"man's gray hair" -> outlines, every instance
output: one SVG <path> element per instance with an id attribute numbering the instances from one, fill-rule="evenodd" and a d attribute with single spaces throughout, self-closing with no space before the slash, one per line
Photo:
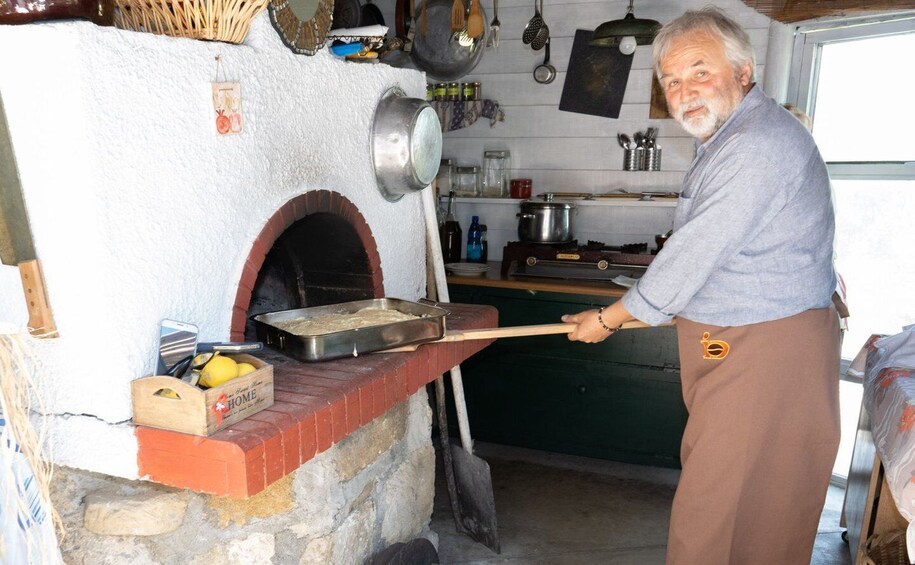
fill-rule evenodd
<path id="1" fill-rule="evenodd" d="M 653 43 L 653 61 L 656 74 L 660 79 L 661 74 L 660 65 L 661 60 L 666 56 L 674 39 L 686 33 L 697 31 L 704 31 L 721 40 L 727 57 L 736 71 L 745 64 L 749 63 L 751 67 L 751 80 L 755 80 L 755 52 L 747 32 L 738 24 L 717 7 L 708 6 L 700 10 L 694 11 L 688 11 L 678 18 L 663 26 L 657 35 Z"/>

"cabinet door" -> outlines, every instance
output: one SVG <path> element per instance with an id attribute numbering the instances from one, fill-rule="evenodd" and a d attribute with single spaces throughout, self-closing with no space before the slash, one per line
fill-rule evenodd
<path id="1" fill-rule="evenodd" d="M 600 344 L 571 343 L 562 335 L 501 339 L 462 364 L 465 393 L 473 436 L 485 441 L 626 462 L 673 467 L 679 467 L 679 446 L 686 420 L 686 410 L 682 400 L 675 330 L 669 327 L 622 331 Z M 608 302 L 606 298 L 554 293 L 532 293 L 514 290 L 461 287 L 452 293 L 452 301 L 494 305 L 500 312 L 500 327 L 556 322 L 563 313 L 575 312 Z"/>

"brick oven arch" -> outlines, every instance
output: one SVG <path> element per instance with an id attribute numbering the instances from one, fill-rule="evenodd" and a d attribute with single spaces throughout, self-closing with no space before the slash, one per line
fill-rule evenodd
<path id="1" fill-rule="evenodd" d="M 339 193 L 325 190 L 315 190 L 295 197 L 283 204 L 271 217 L 253 243 L 243 267 L 242 273 L 238 286 L 233 311 L 229 338 L 233 341 L 243 341 L 248 310 L 260 271 L 268 254 L 282 234 L 296 222 L 317 213 L 332 214 L 347 221 L 353 228 L 366 251 L 369 271 L 372 281 L 373 297 L 384 297 L 383 273 L 376 242 L 369 226 L 355 204 Z"/>

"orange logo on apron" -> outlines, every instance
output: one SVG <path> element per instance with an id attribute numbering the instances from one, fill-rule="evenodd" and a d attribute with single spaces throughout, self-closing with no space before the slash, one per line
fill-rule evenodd
<path id="1" fill-rule="evenodd" d="M 730 348 L 729 344 L 722 340 L 710 340 L 710 332 L 704 332 L 703 337 L 700 341 L 703 347 L 703 359 L 710 359 L 719 360 L 723 359 L 728 355 Z"/>

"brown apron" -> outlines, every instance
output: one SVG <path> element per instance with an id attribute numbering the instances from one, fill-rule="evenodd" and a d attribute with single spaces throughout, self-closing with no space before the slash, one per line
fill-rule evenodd
<path id="1" fill-rule="evenodd" d="M 677 323 L 683 395 L 689 415 L 681 447 L 682 472 L 673 504 L 666 561 L 671 565 L 808 565 L 840 438 L 839 393 L 839 332 L 834 308 L 810 310 L 781 320 L 734 327 L 717 327 L 678 318 Z"/>

